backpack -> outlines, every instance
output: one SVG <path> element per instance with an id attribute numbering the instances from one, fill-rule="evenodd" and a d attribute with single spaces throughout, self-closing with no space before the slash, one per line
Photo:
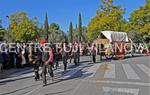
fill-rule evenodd
<path id="1" fill-rule="evenodd" d="M 42 52 L 42 62 L 45 62 L 49 60 L 51 54 L 49 53 L 51 52 Z M 50 59 L 51 62 L 53 59 L 53 48 L 52 51 L 52 59 Z"/>
<path id="2" fill-rule="evenodd" d="M 42 52 L 42 62 L 46 62 L 49 58 L 49 52 Z"/>

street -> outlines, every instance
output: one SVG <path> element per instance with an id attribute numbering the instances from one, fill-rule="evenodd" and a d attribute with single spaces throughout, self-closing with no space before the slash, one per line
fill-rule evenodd
<path id="1" fill-rule="evenodd" d="M 44 87 L 42 85 L 42 80 L 36 81 L 35 82 L 33 76 L 10 81 L 0 82 L 0 95 L 150 95 L 150 57 L 148 56 L 136 56 L 138 57 L 127 58 L 123 60 L 113 60 L 109 61 L 99 62 L 99 55 L 97 58 L 97 63 L 93 64 L 92 65 L 91 60 L 89 56 L 86 57 L 81 57 L 81 61 L 80 65 L 76 67 L 72 65 L 73 66 L 69 66 L 68 70 L 65 74 L 63 71 L 63 66 L 59 66 L 61 67 L 59 69 L 54 71 L 56 79 L 55 82 L 52 82 L 50 77 L 48 75 L 48 85 Z"/>

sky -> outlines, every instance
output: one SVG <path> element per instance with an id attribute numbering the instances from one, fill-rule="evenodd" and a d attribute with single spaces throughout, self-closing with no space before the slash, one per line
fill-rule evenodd
<path id="1" fill-rule="evenodd" d="M 82 17 L 83 26 L 87 26 L 90 20 L 96 15 L 96 11 L 99 9 L 99 5 L 101 4 L 100 0 L 0 0 L 0 19 L 2 19 L 2 23 L 3 27 L 7 28 L 9 24 L 9 20 L 5 17 L 8 16 L 15 12 L 21 11 L 26 12 L 31 19 L 34 17 L 37 17 L 39 21 L 40 26 L 41 25 L 44 23 L 45 15 L 46 11 L 48 15 L 49 24 L 53 22 L 55 22 L 60 25 L 60 26 L 63 31 L 67 31 L 70 23 L 72 21 L 74 25 L 75 26 L 78 22 L 78 18 L 79 12 L 81 13 Z M 122 7 L 126 9 L 126 13 L 124 16 L 127 21 L 132 11 L 137 9 L 141 6 L 145 4 L 145 0 L 114 0 L 114 4 L 117 5 L 122 5 Z"/>

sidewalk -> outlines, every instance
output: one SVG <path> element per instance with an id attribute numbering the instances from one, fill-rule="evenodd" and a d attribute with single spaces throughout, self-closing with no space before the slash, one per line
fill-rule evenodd
<path id="1" fill-rule="evenodd" d="M 26 68 L 21 68 L 17 69 L 15 68 L 7 70 L 4 70 L 4 71 L 0 73 L 0 83 L 3 82 L 7 81 L 16 77 L 19 77 L 26 74 L 33 72 L 33 71 L 32 67 L 24 67 Z"/>

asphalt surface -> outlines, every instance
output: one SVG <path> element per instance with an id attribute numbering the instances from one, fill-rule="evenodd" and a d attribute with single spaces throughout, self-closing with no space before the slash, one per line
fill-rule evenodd
<path id="1" fill-rule="evenodd" d="M 98 62 L 94 64 L 91 63 L 91 61 L 90 57 L 82 57 L 81 59 L 82 63 L 80 63 L 80 65 L 76 67 L 71 65 L 66 73 L 63 72 L 62 66 L 57 70 L 53 71 L 55 72 L 55 78 L 56 76 L 55 82 L 52 82 L 50 77 L 49 76 L 47 77 L 48 81 L 48 85 L 44 87 L 42 85 L 42 80 L 36 81 L 35 82 L 33 76 L 19 79 L 2 82 L 0 82 L 0 95 L 150 95 L 150 57 L 146 56 L 141 56 L 139 57 L 127 58 L 123 60 L 113 60 L 105 62 Z"/>

